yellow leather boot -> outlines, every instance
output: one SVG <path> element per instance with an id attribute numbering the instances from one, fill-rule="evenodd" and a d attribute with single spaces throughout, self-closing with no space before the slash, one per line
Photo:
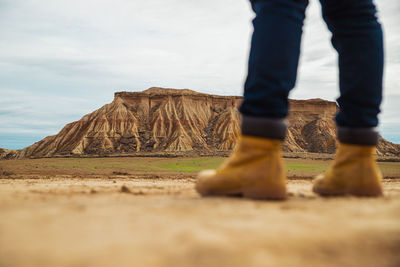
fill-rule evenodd
<path id="1" fill-rule="evenodd" d="M 279 140 L 247 136 L 241 136 L 235 150 L 219 169 L 215 170 L 206 170 L 199 173 L 196 188 L 197 192 L 204 196 L 209 195 L 242 195 L 243 197 L 255 199 L 282 199 L 286 198 L 286 177 L 283 165 L 281 153 L 281 147 L 283 142 Z"/>
<path id="2" fill-rule="evenodd" d="M 326 174 L 318 176 L 314 182 L 313 191 L 323 196 L 331 196 L 348 194 L 358 196 L 378 196 L 382 195 L 382 184 L 381 186 L 382 175 L 376 164 L 375 157 L 376 146 L 355 145 L 340 143 L 339 144 L 335 159 L 333 164 Z"/>

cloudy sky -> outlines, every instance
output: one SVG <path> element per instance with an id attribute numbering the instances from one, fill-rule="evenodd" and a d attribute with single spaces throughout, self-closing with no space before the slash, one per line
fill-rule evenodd
<path id="1" fill-rule="evenodd" d="M 245 77 L 251 30 L 251 21 L 253 17 L 248 0 L 112 0 L 0 0 L 0 147 L 13 149 L 26 147 L 48 135 L 56 134 L 65 124 L 79 119 L 84 115 L 112 101 L 114 91 L 140 91 L 152 86 L 193 89 L 201 92 L 226 95 L 241 95 Z M 334 101 L 338 95 L 337 83 L 336 54 L 330 45 L 330 35 L 321 19 L 319 2 L 311 0 L 305 24 L 298 83 L 290 97 L 296 99 L 321 98 Z M 400 62 L 400 0 L 376 0 L 381 20 L 385 28 L 386 47 L 385 98 L 382 109 L 380 130 L 384 137 L 393 142 L 400 143 Z"/>

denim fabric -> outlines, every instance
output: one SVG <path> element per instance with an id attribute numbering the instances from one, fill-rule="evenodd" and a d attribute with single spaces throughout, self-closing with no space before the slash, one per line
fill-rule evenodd
<path id="1" fill-rule="evenodd" d="M 345 127 L 374 127 L 378 125 L 378 115 L 382 98 L 383 50 L 383 42 L 381 26 L 377 20 L 375 6 L 372 0 L 321 0 L 323 18 L 332 34 L 332 44 L 339 54 L 340 96 L 337 100 L 340 110 L 336 117 L 337 125 Z M 295 86 L 303 23 L 308 0 L 251 0 L 252 7 L 257 16 L 253 19 L 254 32 L 252 37 L 248 71 L 244 92 L 244 101 L 240 108 L 241 113 L 246 116 L 275 119 L 282 119 L 288 115 L 288 96 L 291 89 Z"/>

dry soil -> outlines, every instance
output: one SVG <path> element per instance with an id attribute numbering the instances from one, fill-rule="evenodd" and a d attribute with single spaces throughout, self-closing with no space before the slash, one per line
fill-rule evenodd
<path id="1" fill-rule="evenodd" d="M 255 201 L 238 198 L 201 198 L 194 190 L 195 173 L 179 174 L 162 174 L 156 173 L 121 175 L 98 175 L 87 178 L 75 178 L 67 173 L 47 175 L 3 175 L 0 181 L 0 266 L 233 266 L 400 266 L 400 178 L 384 179 L 385 196 L 380 198 L 321 198 L 311 193 L 311 180 L 298 177 L 288 181 L 289 199 L 283 202 Z"/>

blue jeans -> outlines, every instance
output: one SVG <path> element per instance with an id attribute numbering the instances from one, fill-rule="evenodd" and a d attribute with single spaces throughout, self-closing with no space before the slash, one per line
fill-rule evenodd
<path id="1" fill-rule="evenodd" d="M 375 6 L 372 0 L 321 0 L 323 18 L 332 34 L 332 43 L 339 55 L 340 91 L 340 96 L 337 100 L 339 107 L 339 111 L 336 117 L 337 126 L 360 128 L 374 127 L 378 125 L 378 115 L 382 98 L 383 54 L 383 42 L 381 26 L 377 20 Z M 303 23 L 308 0 L 251 0 L 253 9 L 257 16 L 253 19 L 254 31 L 252 38 L 248 70 L 248 76 L 245 83 L 244 100 L 240 108 L 241 113 L 245 116 L 272 119 L 282 119 L 288 115 L 288 96 L 290 91 L 295 85 L 298 63 Z"/>

